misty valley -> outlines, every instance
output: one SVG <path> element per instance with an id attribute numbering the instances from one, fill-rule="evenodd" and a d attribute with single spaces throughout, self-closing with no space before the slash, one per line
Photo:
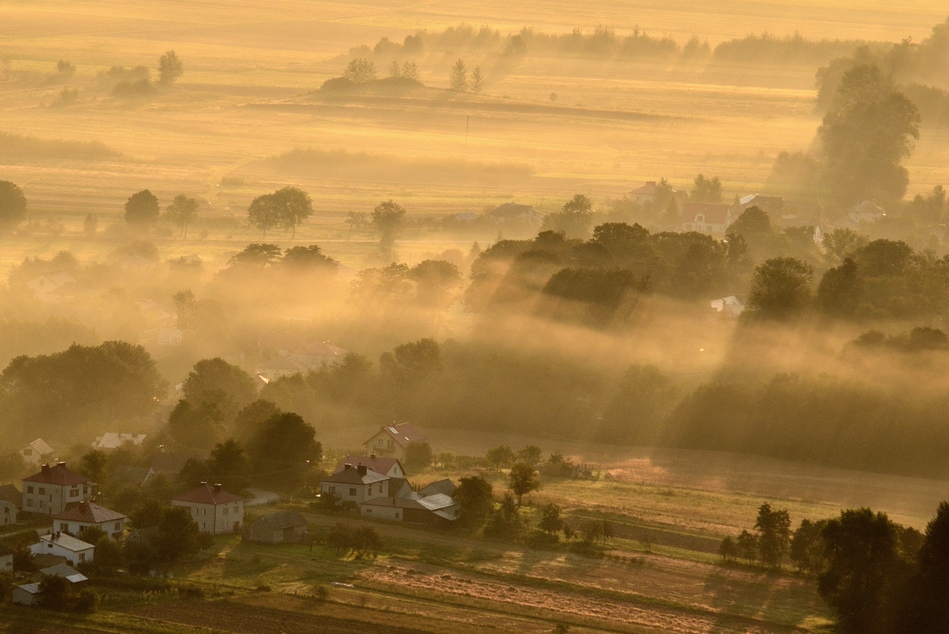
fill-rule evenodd
<path id="1" fill-rule="evenodd" d="M 498 3 L 308 2 L 102 3 L 40 0 L 0 6 L 0 632 L 300 632 L 439 634 L 523 632 L 944 634 L 949 631 L 949 223 L 949 19 L 944 8 L 919 0 L 904 7 L 836 0 L 819 7 L 789 0 L 697 8 L 686 2 Z"/>

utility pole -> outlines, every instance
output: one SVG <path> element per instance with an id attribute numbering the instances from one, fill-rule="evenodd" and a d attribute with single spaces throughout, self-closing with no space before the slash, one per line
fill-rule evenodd
<path id="1" fill-rule="evenodd" d="M 466 115 L 466 131 L 465 144 L 467 148 L 468 142 L 469 131 L 470 125 L 470 116 Z"/>

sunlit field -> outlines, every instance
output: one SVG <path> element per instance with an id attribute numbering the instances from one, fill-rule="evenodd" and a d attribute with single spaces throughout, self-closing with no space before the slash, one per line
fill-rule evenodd
<path id="1" fill-rule="evenodd" d="M 346 239 L 344 212 L 366 212 L 383 199 L 394 198 L 413 213 L 478 212 L 511 199 L 553 209 L 579 191 L 599 201 L 618 198 L 643 181 L 664 177 L 683 185 L 700 172 L 720 176 L 729 196 L 761 190 L 777 152 L 808 149 L 820 120 L 814 109 L 814 67 L 803 65 L 775 68 L 673 68 L 663 63 L 622 63 L 555 59 L 531 56 L 512 64 L 499 64 L 475 51 L 428 50 L 417 58 L 425 88 L 404 94 L 331 96 L 315 92 L 326 79 L 340 75 L 353 47 L 375 44 L 383 35 L 397 42 L 420 29 L 439 30 L 466 22 L 512 33 L 526 26 L 551 34 L 608 25 L 621 34 L 638 27 L 656 35 L 669 35 L 682 44 L 693 34 L 714 44 L 753 32 L 876 41 L 920 40 L 945 16 L 940 2 L 920 2 L 897 8 L 887 3 L 795 3 L 748 2 L 697 9 L 690 4 L 601 2 L 581 7 L 550 2 L 510 7 L 503 3 L 282 3 L 278 9 L 267 3 L 178 3 L 170 5 L 36 2 L 1 4 L 0 132 L 41 140 L 97 141 L 116 153 L 107 157 L 83 151 L 46 154 L 13 152 L 0 141 L 0 168 L 3 178 L 20 183 L 30 200 L 33 221 L 53 217 L 74 232 L 86 212 L 117 219 L 123 202 L 135 190 L 151 188 L 163 203 L 182 191 L 206 201 L 201 214 L 231 220 L 226 229 L 209 229 L 209 238 L 241 243 L 255 235 L 241 226 L 250 199 L 285 183 L 309 190 L 318 212 L 298 240 Z M 286 172 L 263 161 L 298 147 L 374 154 L 398 162 L 450 163 L 476 175 L 467 179 L 426 178 L 394 168 L 389 178 L 362 179 L 357 171 L 324 176 L 318 166 Z M 121 99 L 100 88 L 100 74 L 114 66 L 149 66 L 154 76 L 158 56 L 173 47 L 185 63 L 185 75 L 172 87 L 144 97 Z M 926 130 L 910 163 L 911 191 L 927 190 L 944 179 L 945 131 Z M 459 57 L 484 66 L 486 82 L 482 95 L 458 95 L 447 91 L 448 67 Z M 64 58 L 77 66 L 72 78 L 57 77 L 56 62 Z M 67 85 L 79 89 L 76 102 L 63 105 L 59 93 Z M 486 166 L 509 176 L 480 179 L 476 173 Z M 213 258 L 219 247 L 197 243 L 193 249 Z M 28 247 L 40 254 L 61 246 L 52 242 Z M 20 255 L 3 253 L 7 266 Z M 339 254 L 354 267 L 360 259 Z"/>

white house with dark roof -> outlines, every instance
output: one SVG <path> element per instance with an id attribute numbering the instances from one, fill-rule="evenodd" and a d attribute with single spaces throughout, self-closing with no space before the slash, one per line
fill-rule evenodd
<path id="1" fill-rule="evenodd" d="M 709 203 L 689 202 L 684 205 L 681 215 L 680 230 L 684 232 L 694 232 L 710 234 L 725 234 L 727 228 L 733 221 L 731 209 L 729 205 L 722 203 Z"/>
<path id="2" fill-rule="evenodd" d="M 534 206 L 510 202 L 503 204 L 487 213 L 487 217 L 493 222 L 497 224 L 518 223 L 533 225 L 539 225 L 543 222 L 544 214 L 537 212 Z"/>
<path id="3" fill-rule="evenodd" d="M 361 456 L 353 455 L 344 457 L 337 465 L 334 474 L 342 471 L 346 465 L 364 465 L 370 470 L 391 478 L 405 478 L 405 472 L 400 461 L 394 457 L 381 457 L 374 454 Z"/>
<path id="4" fill-rule="evenodd" d="M 849 208 L 847 212 L 847 217 L 856 223 L 874 223 L 886 218 L 886 211 L 874 201 L 866 200 Z"/>
<path id="5" fill-rule="evenodd" d="M 53 530 L 70 533 L 81 537 L 83 532 L 92 527 L 99 528 L 114 540 L 121 540 L 124 536 L 124 530 L 127 517 L 120 513 L 101 506 L 92 501 L 82 502 L 53 517 Z"/>
<path id="6" fill-rule="evenodd" d="M 26 512 L 50 515 L 56 515 L 63 512 L 68 505 L 91 500 L 93 492 L 93 483 L 89 478 L 69 471 L 64 462 L 51 466 L 45 463 L 39 472 L 22 480 L 22 495 L 23 503 L 21 509 Z"/>
<path id="7" fill-rule="evenodd" d="M 31 555 L 51 555 L 63 557 L 73 565 L 92 562 L 94 557 L 94 546 L 68 534 L 60 532 L 56 532 L 40 537 L 40 541 L 30 547 Z"/>
<path id="8" fill-rule="evenodd" d="M 385 457 L 394 457 L 400 460 L 405 460 L 405 449 L 411 442 L 427 442 L 427 438 L 411 424 L 406 422 L 396 425 L 384 426 L 364 443 L 368 454 Z"/>
<path id="9" fill-rule="evenodd" d="M 359 503 L 377 497 L 384 497 L 388 495 L 388 477 L 371 470 L 366 465 L 358 465 L 346 464 L 342 470 L 333 474 L 321 482 L 321 495 L 331 495 L 343 502 L 352 502 Z"/>
<path id="10" fill-rule="evenodd" d="M 223 490 L 220 484 L 211 485 L 203 483 L 199 487 L 178 496 L 172 499 L 172 505 L 189 509 L 193 520 L 197 523 L 201 531 L 215 535 L 240 532 L 243 526 L 244 512 L 244 500 L 239 496 Z"/>
<path id="11" fill-rule="evenodd" d="M 37 467 L 44 462 L 48 461 L 52 456 L 54 449 L 42 439 L 38 438 L 20 450 L 19 453 L 25 463 Z"/>

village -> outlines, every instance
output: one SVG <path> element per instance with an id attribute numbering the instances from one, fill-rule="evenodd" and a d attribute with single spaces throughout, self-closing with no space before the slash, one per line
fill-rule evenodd
<path id="1" fill-rule="evenodd" d="M 43 578 L 61 577 L 78 591 L 88 579 L 84 572 L 96 571 L 94 564 L 103 539 L 120 544 L 149 547 L 159 536 L 160 526 L 140 526 L 125 515 L 96 502 L 97 485 L 87 477 L 70 470 L 64 462 L 41 462 L 53 455 L 53 449 L 39 438 L 22 450 L 23 457 L 37 462 L 39 471 L 23 479 L 19 490 L 13 484 L 0 485 L 0 523 L 2 535 L 17 533 L 21 525 L 36 531 L 38 539 L 29 545 L 15 566 L 15 552 L 0 542 L 0 572 L 14 573 L 19 582 L 12 590 L 12 602 L 32 606 L 43 605 Z M 361 518 L 447 528 L 458 519 L 459 503 L 452 497 L 457 485 L 445 478 L 414 490 L 402 464 L 412 447 L 428 446 L 426 437 L 410 423 L 384 426 L 363 444 L 365 455 L 350 455 L 340 460 L 333 472 L 319 482 L 319 506 L 349 510 Z M 194 529 L 204 536 L 239 534 L 246 542 L 272 544 L 309 542 L 306 519 L 297 511 L 277 511 L 256 515 L 252 521 L 245 522 L 245 507 L 277 502 L 279 495 L 254 489 L 255 497 L 245 498 L 214 483 L 205 482 L 168 500 L 169 507 L 183 509 Z M 147 469 L 124 468 L 119 477 L 140 479 L 143 485 L 155 475 L 172 475 L 186 463 L 183 456 L 158 454 Z M 111 433 L 98 437 L 92 448 L 106 450 L 143 443 L 144 435 Z M 138 570 L 153 575 L 155 570 Z"/>

